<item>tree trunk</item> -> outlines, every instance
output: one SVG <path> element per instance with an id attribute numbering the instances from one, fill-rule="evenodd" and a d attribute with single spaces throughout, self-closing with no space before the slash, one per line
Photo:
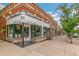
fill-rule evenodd
<path id="1" fill-rule="evenodd" d="M 70 40 L 71 45 L 73 43 L 72 40 L 72 32 L 68 33 L 67 35 Z"/>
<path id="2" fill-rule="evenodd" d="M 70 41 L 71 45 L 73 43 L 72 38 L 72 31 L 70 36 L 71 42 Z"/>

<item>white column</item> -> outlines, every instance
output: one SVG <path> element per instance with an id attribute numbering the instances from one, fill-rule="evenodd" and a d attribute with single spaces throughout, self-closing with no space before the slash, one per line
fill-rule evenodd
<path id="1" fill-rule="evenodd" d="M 41 35 L 42 33 L 41 37 L 43 37 L 43 25 L 41 28 Z M 43 23 L 43 19 L 42 17 L 42 21 Z"/>
<path id="2" fill-rule="evenodd" d="M 29 38 L 31 38 L 31 24 L 29 27 Z"/>
<path id="3" fill-rule="evenodd" d="M 41 35 L 42 33 L 41 37 L 43 37 L 43 25 L 41 28 Z"/>

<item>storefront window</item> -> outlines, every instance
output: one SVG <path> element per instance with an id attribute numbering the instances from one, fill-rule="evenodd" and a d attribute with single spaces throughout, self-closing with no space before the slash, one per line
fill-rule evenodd
<path id="1" fill-rule="evenodd" d="M 29 37 L 29 27 L 24 27 L 24 37 Z"/>
<path id="2" fill-rule="evenodd" d="M 34 37 L 40 37 L 41 35 L 41 26 L 36 25 L 32 25 L 31 28 L 31 36 Z"/>
<path id="3" fill-rule="evenodd" d="M 48 33 L 48 29 L 45 27 L 43 27 L 43 35 L 46 36 L 47 36 Z"/>
<path id="4" fill-rule="evenodd" d="M 21 30 L 22 26 L 18 24 L 17 23 L 14 27 L 14 30 L 15 34 L 14 32 L 15 37 L 18 37 L 16 38 L 21 37 L 22 29 Z"/>
<path id="5" fill-rule="evenodd" d="M 13 25 L 8 25 L 8 37 L 13 37 L 12 32 L 13 34 Z"/>
<path id="6" fill-rule="evenodd" d="M 8 37 L 16 38 L 21 37 L 22 37 L 22 25 L 17 24 L 15 25 L 9 25 L 8 28 Z M 31 28 L 31 36 L 34 37 L 41 37 L 42 33 L 42 26 L 34 25 L 32 25 Z M 24 27 L 24 37 L 29 37 L 29 27 Z M 47 36 L 48 32 L 48 28 L 47 27 L 43 27 L 43 35 L 46 36 Z"/>
<path id="7" fill-rule="evenodd" d="M 32 25 L 31 28 L 31 36 L 34 37 L 35 37 L 35 25 Z"/>
<path id="8" fill-rule="evenodd" d="M 22 26 L 18 24 L 14 25 L 15 24 L 11 25 L 8 25 L 8 37 L 15 38 L 22 37 Z M 24 27 L 24 37 L 29 37 L 29 27 Z"/>
<path id="9" fill-rule="evenodd" d="M 41 26 L 36 26 L 36 36 L 39 37 L 41 36 Z"/>

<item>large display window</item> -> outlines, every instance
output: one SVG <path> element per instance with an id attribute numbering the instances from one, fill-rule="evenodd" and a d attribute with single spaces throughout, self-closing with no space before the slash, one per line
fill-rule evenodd
<path id="1" fill-rule="evenodd" d="M 7 30 L 7 36 L 11 38 L 13 37 L 12 33 L 13 35 L 13 25 L 8 25 L 7 28 L 8 32 Z"/>
<path id="2" fill-rule="evenodd" d="M 14 25 L 9 25 L 7 26 L 8 28 L 7 34 L 8 32 L 7 36 L 11 38 L 17 38 L 22 37 L 22 25 L 16 24 L 12 24 Z M 24 37 L 29 37 L 29 27 L 24 27 Z"/>
<path id="3" fill-rule="evenodd" d="M 31 36 L 34 37 L 40 37 L 41 35 L 41 26 L 36 25 L 32 25 L 31 28 Z"/>
<path id="4" fill-rule="evenodd" d="M 43 36 L 47 36 L 48 32 L 48 28 L 47 27 L 43 27 Z"/>

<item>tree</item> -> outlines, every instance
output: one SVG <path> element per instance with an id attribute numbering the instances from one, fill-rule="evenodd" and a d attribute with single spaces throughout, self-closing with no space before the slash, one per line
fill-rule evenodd
<path id="1" fill-rule="evenodd" d="M 78 8 L 79 5 L 77 4 L 71 4 L 70 8 L 68 5 L 69 4 L 64 4 L 64 5 L 59 7 L 59 10 L 63 11 L 62 12 L 61 18 L 60 22 L 61 20 L 61 24 L 63 28 L 63 29 L 66 33 L 69 38 L 70 40 L 71 38 L 71 44 L 72 42 L 72 34 L 74 30 L 74 27 L 78 25 L 79 21 L 79 17 Z M 73 11 L 74 9 L 74 13 Z M 73 13 L 72 14 L 72 12 L 73 12 Z"/>

